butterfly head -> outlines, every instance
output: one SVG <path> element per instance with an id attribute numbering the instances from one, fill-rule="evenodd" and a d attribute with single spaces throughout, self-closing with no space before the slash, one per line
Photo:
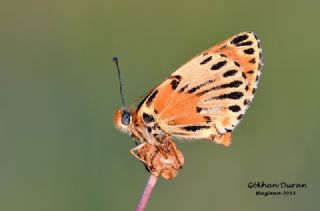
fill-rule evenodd
<path id="1" fill-rule="evenodd" d="M 132 122 L 132 115 L 130 111 L 126 109 L 122 108 L 118 110 L 117 110 L 114 117 L 114 122 L 117 128 L 122 131 L 130 134 L 130 130 L 129 127 L 131 126 Z"/>
<path id="2" fill-rule="evenodd" d="M 129 127 L 131 126 L 132 120 L 132 112 L 131 114 L 130 110 L 126 109 L 125 105 L 124 96 L 123 98 L 122 83 L 118 59 L 117 57 L 114 57 L 113 60 L 115 62 L 117 70 L 120 88 L 120 94 L 122 102 L 123 108 L 120 109 L 116 111 L 114 118 L 114 122 L 117 128 L 120 130 L 129 134 L 131 134 Z"/>

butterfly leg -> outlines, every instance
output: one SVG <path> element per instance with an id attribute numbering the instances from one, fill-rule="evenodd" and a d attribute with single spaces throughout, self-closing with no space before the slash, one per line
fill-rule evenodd
<path id="1" fill-rule="evenodd" d="M 146 161 L 142 159 L 137 155 L 136 155 L 134 151 L 136 151 L 142 148 L 146 143 L 145 141 L 144 143 L 140 144 L 135 147 L 129 150 L 131 151 L 129 151 L 130 153 L 131 154 L 136 158 L 145 164 L 146 164 Z"/>
<path id="2" fill-rule="evenodd" d="M 153 161 L 159 150 L 157 146 L 150 145 L 150 144 L 146 142 L 142 142 L 144 143 L 138 145 L 130 150 L 130 154 L 131 154 L 136 158 L 142 162 L 143 162 L 147 170 L 148 171 L 152 173 L 153 175 L 158 176 L 159 176 L 159 173 L 154 171 L 154 166 Z M 134 151 L 138 151 L 138 155 L 134 152 Z"/>

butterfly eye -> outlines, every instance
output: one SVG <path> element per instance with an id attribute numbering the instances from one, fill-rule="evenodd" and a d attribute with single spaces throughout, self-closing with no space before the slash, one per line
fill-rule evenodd
<path id="1" fill-rule="evenodd" d="M 129 125 L 131 121 L 131 115 L 129 111 L 124 110 L 122 113 L 121 117 L 121 121 L 123 125 Z"/>

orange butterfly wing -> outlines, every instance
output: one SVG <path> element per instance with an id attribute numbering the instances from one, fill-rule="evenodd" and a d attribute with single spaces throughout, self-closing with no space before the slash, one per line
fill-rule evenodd
<path id="1" fill-rule="evenodd" d="M 137 109 L 136 115 L 142 119 L 143 114 L 148 114 L 154 117 L 155 120 L 162 130 L 171 135 L 189 139 L 199 139 L 206 138 L 229 146 L 231 137 L 230 133 L 239 122 L 251 102 L 254 95 L 262 68 L 262 58 L 260 44 L 256 35 L 251 32 L 240 33 L 205 51 L 196 56 L 177 70 L 168 78 L 148 95 L 140 104 Z"/>

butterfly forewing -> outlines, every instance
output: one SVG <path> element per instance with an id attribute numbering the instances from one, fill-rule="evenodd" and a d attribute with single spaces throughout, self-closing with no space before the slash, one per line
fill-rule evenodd
<path id="1" fill-rule="evenodd" d="M 218 134 L 222 135 L 232 131 L 242 117 L 253 97 L 256 89 L 259 78 L 262 65 L 262 60 L 260 44 L 255 34 L 250 32 L 245 32 L 234 36 L 215 46 L 203 52 L 192 59 L 181 67 L 148 95 L 140 105 L 137 111 L 137 117 L 143 118 L 145 114 L 151 115 L 162 130 L 169 134 L 184 138 L 193 139 L 207 138 L 211 140 Z"/>

